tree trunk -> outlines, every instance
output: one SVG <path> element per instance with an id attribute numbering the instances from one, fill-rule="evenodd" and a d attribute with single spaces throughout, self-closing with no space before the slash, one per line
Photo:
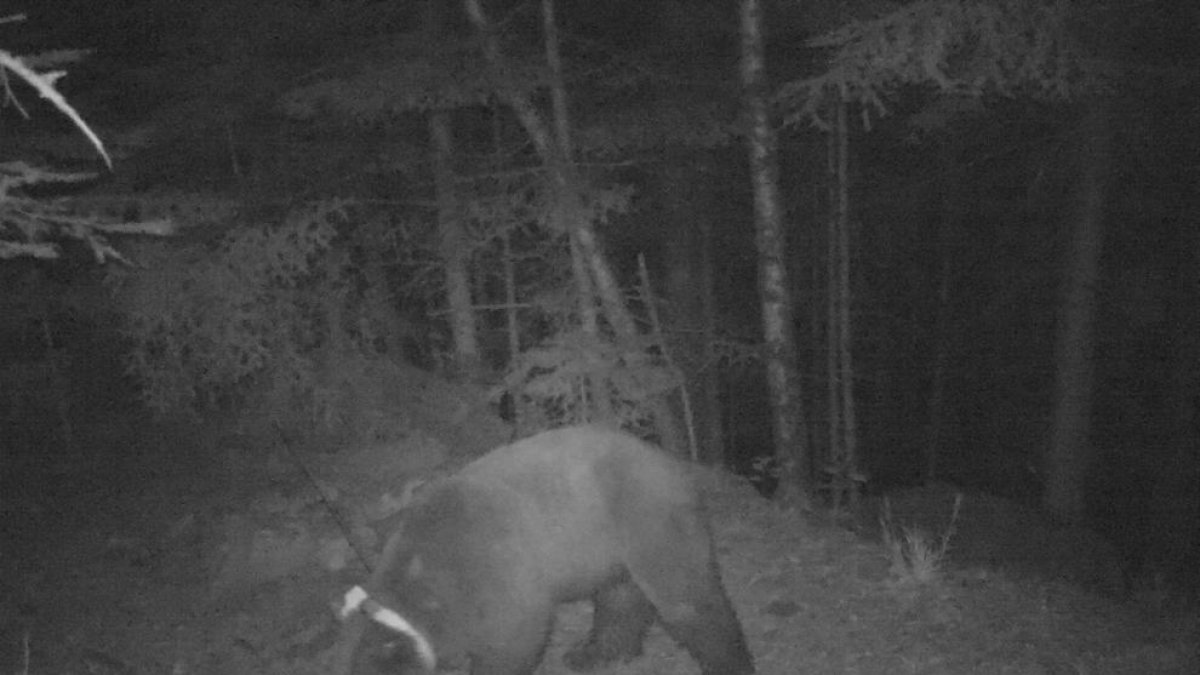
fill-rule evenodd
<path id="1" fill-rule="evenodd" d="M 846 104 L 839 101 L 836 132 L 837 138 L 837 170 L 838 198 L 836 211 L 838 276 L 837 280 L 838 362 L 838 382 L 840 386 L 838 405 L 841 411 L 842 426 L 840 430 L 841 454 L 835 458 L 835 507 L 847 505 L 853 513 L 857 508 L 862 473 L 859 466 L 858 431 L 853 354 L 851 263 L 851 226 L 849 212 L 849 133 Z"/>
<path id="2" fill-rule="evenodd" d="M 959 142 L 954 142 L 941 150 L 942 172 L 945 181 L 942 187 L 942 214 L 939 220 L 937 240 L 939 264 L 939 278 L 934 323 L 932 366 L 929 402 L 929 417 L 922 469 L 922 482 L 928 486 L 939 478 L 941 460 L 947 433 L 947 392 L 949 380 L 951 313 L 952 309 L 950 291 L 954 257 L 957 253 L 954 234 L 962 225 L 964 204 L 962 172 L 958 164 Z"/>
<path id="3" fill-rule="evenodd" d="M 846 102 L 836 101 L 835 123 L 828 137 L 827 150 L 827 171 L 829 179 L 829 210 L 827 224 L 826 286 L 827 310 L 826 317 L 827 355 L 826 362 L 828 409 L 827 435 L 829 452 L 819 460 L 822 489 L 829 489 L 829 503 L 837 508 L 849 505 L 852 511 L 857 505 L 858 485 L 861 474 L 858 457 L 855 388 L 855 380 L 852 356 L 853 338 L 851 315 L 852 290 L 850 268 L 852 257 L 850 253 L 849 180 L 849 133 Z"/>
<path id="4" fill-rule="evenodd" d="M 480 357 L 476 321 L 472 301 L 470 269 L 470 253 L 462 216 L 453 166 L 453 133 L 449 112 L 442 110 L 432 110 L 428 122 L 431 144 L 430 150 L 436 196 L 439 239 L 439 253 L 442 260 L 451 333 L 454 345 L 454 375 L 468 379 L 476 379 L 480 374 Z M 443 20 L 440 1 L 429 0 L 424 18 L 426 34 L 431 44 L 435 42 L 442 31 Z"/>
<path id="5" fill-rule="evenodd" d="M 774 447 L 781 469 L 779 493 L 782 500 L 806 500 L 809 495 L 807 437 L 803 415 L 790 290 L 787 281 L 785 229 L 779 187 L 776 138 L 770 117 L 763 30 L 763 6 L 761 0 L 742 0 L 740 21 L 741 45 L 741 73 L 747 117 L 749 122 L 747 134 L 750 176 L 753 187 L 757 250 L 768 385 L 772 407 Z"/>
<path id="6" fill-rule="evenodd" d="M 1072 225 L 1073 231 L 1067 257 L 1056 352 L 1056 385 L 1051 437 L 1045 464 L 1045 484 L 1044 505 L 1053 517 L 1068 522 L 1083 519 L 1086 509 L 1085 480 L 1093 452 L 1090 441 L 1094 380 L 1094 326 L 1096 307 L 1096 291 L 1103 240 L 1103 225 L 1106 190 L 1109 172 L 1111 135 L 1106 101 L 1095 101 L 1086 113 L 1081 126 L 1080 174 Z"/>
<path id="7" fill-rule="evenodd" d="M 717 308 L 715 291 L 712 223 L 706 218 L 698 219 L 700 253 L 699 268 L 704 350 L 704 368 L 700 376 L 701 382 L 699 399 L 703 401 L 702 408 L 708 418 L 705 427 L 702 449 L 707 453 L 707 461 L 714 465 L 727 466 L 726 445 L 727 431 L 725 427 L 726 416 L 723 412 L 720 399 L 721 383 L 721 370 L 717 367 L 718 359 L 715 346 L 717 337 Z"/>
<path id="8" fill-rule="evenodd" d="M 439 251 L 443 265 L 451 332 L 454 344 L 454 375 L 471 380 L 479 375 L 480 360 L 475 318 L 472 301 L 470 270 L 470 252 L 458 206 L 459 202 L 452 165 L 453 147 L 451 127 L 448 114 L 442 110 L 430 113 L 429 122 L 434 180 L 438 209 Z"/>
<path id="9" fill-rule="evenodd" d="M 592 287 L 615 334 L 631 345 L 639 335 L 636 324 L 624 301 L 617 279 L 599 244 L 599 240 L 582 201 L 581 182 L 571 154 L 565 90 L 560 74 L 552 0 L 542 1 L 547 47 L 547 59 L 551 73 L 551 98 L 554 111 L 553 126 L 549 125 L 528 95 L 506 81 L 504 60 L 490 23 L 479 0 L 464 0 L 467 16 L 480 35 L 483 54 L 498 82 L 498 95 L 513 111 L 545 165 L 550 176 L 556 200 L 555 217 L 558 226 L 570 236 L 573 254 L 578 254 L 586 265 L 589 279 L 576 272 L 581 288 Z M 657 424 L 661 444 L 675 453 L 684 447 L 678 425 L 665 400 L 648 401 Z M 582 301 L 592 303 L 590 291 Z"/>
<path id="10" fill-rule="evenodd" d="M 838 233 L 842 224 L 840 207 L 844 186 L 840 170 L 838 136 L 839 128 L 826 137 L 828 192 L 828 210 L 826 222 L 825 261 L 825 338 L 826 426 L 824 454 L 814 458 L 814 464 L 820 468 L 822 479 L 825 468 L 834 465 L 843 450 L 841 434 L 843 409 L 840 405 L 839 338 L 841 324 L 839 311 L 840 289 Z M 844 106 L 838 105 L 838 113 L 844 112 Z"/>

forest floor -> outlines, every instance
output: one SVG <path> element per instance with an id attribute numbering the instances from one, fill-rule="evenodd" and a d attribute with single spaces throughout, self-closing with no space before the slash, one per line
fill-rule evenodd
<path id="1" fill-rule="evenodd" d="M 0 675 L 324 675 L 338 628 L 330 604 L 361 575 L 339 537 L 346 527 L 356 528 L 401 488 L 358 497 L 348 494 L 367 482 L 394 483 L 404 471 L 425 471 L 446 457 L 433 439 L 416 433 L 381 454 L 357 453 L 358 474 L 340 459 L 336 468 L 316 454 L 307 454 L 326 499 L 358 500 L 360 517 L 333 519 L 309 477 L 280 454 L 258 462 L 252 450 L 222 447 L 216 436 L 144 425 L 130 432 L 89 432 L 98 451 L 88 466 L 63 469 L 16 463 L 0 468 Z M 1107 597 L 1060 581 L 1014 576 L 984 566 L 950 567 L 921 582 L 892 563 L 887 549 L 813 516 L 778 509 L 736 480 L 711 478 L 715 528 L 727 588 L 739 612 L 761 674 L 1165 674 L 1194 675 L 1200 671 L 1200 624 L 1194 614 L 1143 599 Z M 696 673 L 695 664 L 656 628 L 641 659 L 601 672 L 614 675 Z M 554 643 L 539 672 L 548 675 L 567 672 L 560 662 L 563 646 L 585 634 L 587 608 L 572 605 L 560 612 Z M 379 468 L 387 460 L 403 463 L 395 475 Z"/>

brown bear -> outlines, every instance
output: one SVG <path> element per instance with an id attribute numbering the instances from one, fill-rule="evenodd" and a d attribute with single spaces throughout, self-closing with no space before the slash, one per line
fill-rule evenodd
<path id="1" fill-rule="evenodd" d="M 471 675 L 530 675 L 541 661 L 558 604 L 589 598 L 595 604 L 590 636 L 569 651 L 564 660 L 575 671 L 640 656 L 644 636 L 655 618 L 697 660 L 704 675 L 747 675 L 755 671 L 738 619 L 722 585 L 713 544 L 700 499 L 683 464 L 630 434 L 598 427 L 582 426 L 548 431 L 492 451 L 425 491 L 401 516 L 368 583 L 346 595 L 348 620 L 339 644 L 335 674 L 351 673 L 356 662 L 371 661 L 359 648 L 368 614 L 375 620 L 370 631 L 388 633 L 402 649 L 391 654 L 398 668 L 418 666 L 421 673 L 440 667 L 467 666 Z"/>

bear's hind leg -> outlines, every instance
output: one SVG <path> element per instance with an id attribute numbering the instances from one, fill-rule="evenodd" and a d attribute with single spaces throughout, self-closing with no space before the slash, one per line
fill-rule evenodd
<path id="1" fill-rule="evenodd" d="M 601 589 L 593 595 L 594 610 L 592 627 L 588 637 L 565 653 L 564 661 L 569 668 L 575 671 L 587 671 L 613 662 L 630 660 L 641 655 L 644 638 L 655 616 L 654 607 L 637 586 L 626 580 Z"/>
<path id="2" fill-rule="evenodd" d="M 688 651 L 699 664 L 703 675 L 749 675 L 754 672 L 754 664 L 734 609 L 723 587 L 716 561 L 703 524 L 693 519 L 678 518 L 664 523 L 659 531 L 651 531 L 631 553 L 627 565 L 634 581 L 652 604 L 669 635 Z"/>
<path id="3" fill-rule="evenodd" d="M 688 651 L 700 666 L 703 675 L 750 675 L 756 671 L 736 614 L 718 579 L 714 579 L 706 589 L 691 596 L 692 600 L 685 604 L 670 603 L 659 612 L 662 622 L 669 635 Z"/>

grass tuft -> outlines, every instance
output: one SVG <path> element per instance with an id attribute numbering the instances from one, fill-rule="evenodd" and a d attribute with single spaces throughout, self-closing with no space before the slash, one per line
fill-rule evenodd
<path id="1" fill-rule="evenodd" d="M 904 584 L 923 585 L 933 583 L 941 579 L 945 559 L 950 547 L 950 540 L 954 535 L 963 500 L 963 493 L 956 496 L 950 522 L 938 538 L 919 527 L 896 524 L 892 516 L 890 502 L 885 498 L 880 521 L 883 540 L 890 562 L 890 574 Z"/>

